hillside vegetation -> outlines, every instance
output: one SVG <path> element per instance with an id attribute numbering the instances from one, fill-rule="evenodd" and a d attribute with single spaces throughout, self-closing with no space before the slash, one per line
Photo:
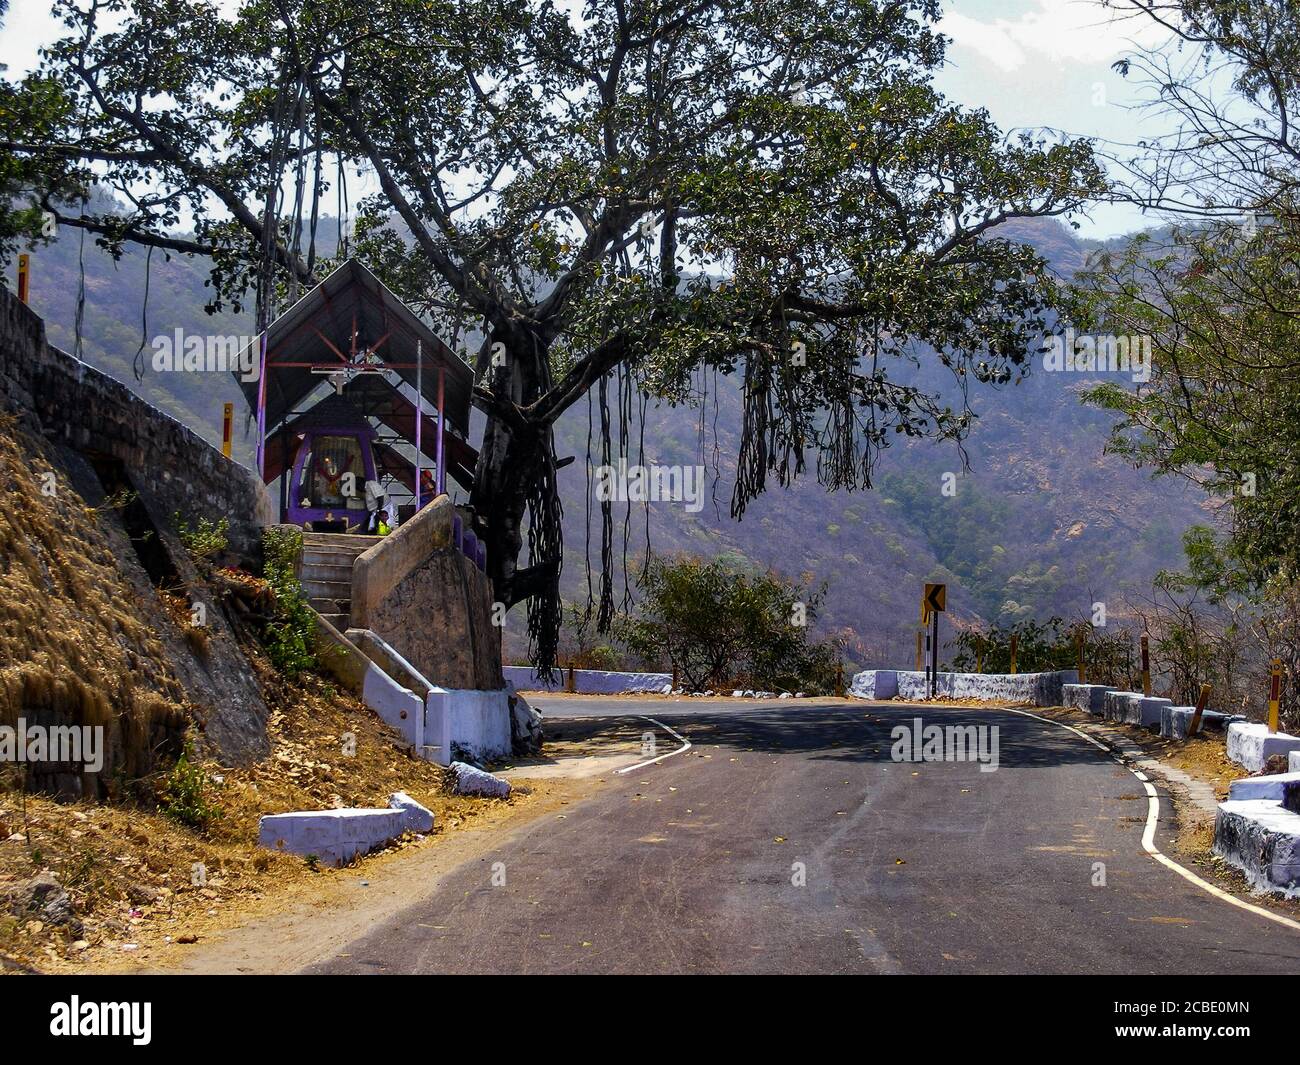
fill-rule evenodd
<path id="1" fill-rule="evenodd" d="M 1189 525 L 1208 520 L 1204 497 L 1185 484 L 1155 479 L 1102 452 L 1114 417 L 1079 403 L 1079 392 L 1098 380 L 1078 373 L 1044 373 L 1036 353 L 1024 380 L 999 388 L 974 386 L 968 399 L 977 419 L 964 456 L 952 445 L 899 441 L 884 453 L 873 491 L 827 493 L 810 470 L 787 491 L 771 491 L 751 504 L 742 522 L 729 518 L 741 408 L 734 379 L 712 377 L 702 406 L 649 405 L 644 432 L 647 463 L 703 464 L 710 479 L 704 508 L 696 514 L 675 503 L 652 503 L 649 538 L 654 550 L 724 558 L 830 583 L 816 632 L 844 637 L 849 666 L 894 665 L 910 660 L 922 582 L 935 580 L 949 583 L 949 621 L 956 626 L 1085 614 L 1099 600 L 1119 611 L 1126 596 L 1144 593 L 1158 569 L 1182 565 L 1181 535 Z M 141 339 L 144 253 L 134 248 L 116 265 L 87 240 L 86 357 L 215 442 L 219 438 L 222 401 L 237 403 L 236 455 L 250 459 L 254 436 L 242 417 L 248 409 L 231 377 L 147 371 L 137 383 L 130 368 Z M 585 603 L 588 551 L 599 573 L 600 528 L 596 502 L 586 498 L 588 412 L 582 404 L 563 415 L 557 427 L 558 453 L 578 458 L 559 475 L 566 538 L 562 593 L 569 602 Z M 246 315 L 207 316 L 206 261 L 155 253 L 149 299 L 149 336 L 179 327 L 201 331 L 248 332 Z M 79 272 L 77 235 L 67 236 L 35 256 L 33 306 L 46 317 L 53 341 L 70 349 Z M 1013 233 L 1035 245 L 1063 277 L 1078 268 L 1090 247 L 1059 221 L 1018 222 Z M 631 590 L 647 539 L 641 510 L 633 506 L 627 536 Z M 947 372 L 922 351 L 917 366 L 899 368 L 919 383 L 942 383 Z M 507 623 L 506 654 L 521 661 L 526 651 L 522 615 Z M 615 548 L 622 555 L 624 504 L 618 504 Z M 956 494 L 940 494 L 943 474 L 956 474 Z M 959 400 L 949 374 L 951 402 Z"/>

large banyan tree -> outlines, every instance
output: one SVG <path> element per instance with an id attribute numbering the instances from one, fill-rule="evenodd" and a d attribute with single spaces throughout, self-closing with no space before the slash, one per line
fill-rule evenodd
<path id="1" fill-rule="evenodd" d="M 45 71 L 66 97 L 55 121 L 2 147 L 114 189 L 127 209 L 107 216 L 52 196 L 46 206 L 111 246 L 128 242 L 212 256 L 216 300 L 256 293 L 259 318 L 322 274 L 314 240 L 319 219 L 362 180 L 372 191 L 354 206 L 358 227 L 351 249 L 447 332 L 473 341 L 477 403 L 487 417 L 471 499 L 498 600 L 526 604 L 533 657 L 542 668 L 554 663 L 558 627 L 561 521 L 552 428 L 562 412 L 594 391 L 691 401 L 705 373 L 739 375 L 744 419 L 731 512 L 737 518 L 772 479 L 784 485 L 811 466 L 826 487 L 869 487 L 877 455 L 894 434 L 959 438 L 968 429 L 967 383 L 1008 381 L 1026 361 L 1057 296 L 1037 253 L 998 234 L 1005 220 L 1067 214 L 1102 188 L 1089 144 L 1003 136 L 985 112 L 953 106 L 931 84 L 946 51 L 935 0 L 240 0 L 58 0 L 70 34 L 46 54 Z M 958 403 L 899 380 L 899 362 L 927 350 L 956 376 Z M 627 401 L 599 424 L 604 454 L 628 448 Z"/>

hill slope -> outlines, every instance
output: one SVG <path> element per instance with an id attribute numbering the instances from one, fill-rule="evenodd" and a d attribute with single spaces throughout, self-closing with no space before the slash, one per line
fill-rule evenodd
<path id="1" fill-rule="evenodd" d="M 651 503 L 650 541 L 655 550 L 733 555 L 831 584 L 818 629 L 846 636 L 853 666 L 899 664 L 910 661 L 921 582 L 940 579 L 949 582 L 949 620 L 957 624 L 1048 615 L 1080 616 L 1098 599 L 1116 606 L 1125 594 L 1145 589 L 1157 569 L 1181 564 L 1181 531 L 1207 516 L 1204 499 L 1180 483 L 1155 480 L 1102 453 L 1109 416 L 1080 406 L 1076 394 L 1087 378 L 1079 374 L 1047 374 L 1037 365 L 1023 382 L 1000 389 L 975 389 L 970 399 L 978 420 L 968 443 L 969 471 L 953 446 L 910 441 L 885 453 L 874 491 L 828 493 L 810 476 L 786 490 L 775 489 L 752 505 L 739 524 L 728 517 L 740 415 L 735 383 L 723 380 L 705 410 L 650 406 L 645 427 L 646 462 L 708 466 L 710 485 L 704 510 L 692 514 L 678 503 Z M 87 297 L 83 330 L 85 357 L 214 441 L 219 437 L 222 402 L 237 403 L 237 457 L 251 455 L 252 437 L 235 381 L 223 375 L 146 374 L 136 383 L 130 366 L 140 344 L 145 255 L 133 249 L 116 265 L 88 240 L 84 252 Z M 151 273 L 147 336 L 177 328 L 205 332 L 249 332 L 248 315 L 206 316 L 205 262 L 156 253 Z M 562 419 L 557 430 L 559 452 L 579 459 L 560 474 L 567 535 L 563 595 L 578 602 L 586 599 L 588 413 L 581 402 Z M 33 307 L 46 318 L 52 341 L 72 349 L 80 237 L 72 233 L 34 258 Z M 1070 273 L 1088 248 L 1059 222 L 1021 223 L 1018 233 L 1042 250 L 1058 273 Z M 629 572 L 633 577 L 646 539 L 643 516 L 634 506 L 629 531 Z M 522 655 L 522 619 L 512 615 L 507 627 L 507 654 Z M 899 369 L 919 382 L 942 384 L 934 365 L 922 358 L 920 369 Z M 593 564 L 598 566 L 600 531 L 593 501 L 591 535 Z M 957 475 L 955 496 L 939 491 L 946 472 Z M 621 554 L 622 526 L 614 537 Z"/>

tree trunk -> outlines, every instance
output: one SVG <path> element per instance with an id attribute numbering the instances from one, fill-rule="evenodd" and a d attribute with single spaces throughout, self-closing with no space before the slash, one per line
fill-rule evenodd
<path id="1" fill-rule="evenodd" d="M 563 544 L 551 428 L 516 412 L 538 399 L 551 386 L 546 347 L 535 335 L 521 329 L 505 334 L 497 333 L 488 341 L 488 351 L 503 343 L 485 377 L 485 387 L 500 401 L 508 401 L 514 410 L 489 407 L 485 432 L 477 463 L 471 500 L 476 535 L 487 545 L 487 572 L 493 583 L 494 597 L 508 609 L 527 600 L 530 652 L 535 668 L 547 672 L 555 663 L 559 631 L 559 598 L 558 583 Z M 529 563 L 521 570 L 518 563 L 524 548 L 524 518 L 528 518 Z"/>

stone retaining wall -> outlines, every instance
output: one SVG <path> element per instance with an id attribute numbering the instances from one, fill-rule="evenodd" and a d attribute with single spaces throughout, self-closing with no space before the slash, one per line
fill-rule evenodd
<path id="1" fill-rule="evenodd" d="M 105 458 L 120 462 L 132 485 L 147 505 L 156 524 L 171 524 L 174 513 L 192 525 L 200 518 L 228 520 L 229 561 L 254 567 L 260 564 L 262 528 L 275 520 L 272 502 L 256 473 L 226 457 L 190 429 L 151 405 L 125 385 L 46 342 L 43 320 L 0 286 L 0 407 L 24 421 L 30 428 L 55 443 L 67 446 L 95 462 Z"/>

